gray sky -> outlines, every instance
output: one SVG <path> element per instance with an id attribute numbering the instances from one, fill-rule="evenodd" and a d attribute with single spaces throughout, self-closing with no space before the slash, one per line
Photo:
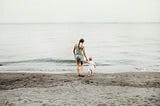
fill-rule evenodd
<path id="1" fill-rule="evenodd" d="M 64 22 L 160 22 L 160 0 L 0 0 L 0 23 L 45 23 Z"/>

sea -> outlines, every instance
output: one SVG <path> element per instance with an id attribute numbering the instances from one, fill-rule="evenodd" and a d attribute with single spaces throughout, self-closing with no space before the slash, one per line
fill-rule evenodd
<path id="1" fill-rule="evenodd" d="M 76 64 L 73 53 L 73 49 L 74 45 L 78 43 L 79 39 L 84 38 L 85 41 L 84 44 L 87 56 L 88 57 L 92 57 L 97 66 L 94 71 L 94 73 L 112 73 L 135 72 L 160 72 L 160 23 L 36 23 L 12 24 L 6 23 L 8 24 L 0 24 L 0 72 L 28 72 L 35 73 L 39 72 L 46 73 L 76 73 Z M 84 62 L 84 72 L 87 72 L 88 68 L 88 63 Z"/>

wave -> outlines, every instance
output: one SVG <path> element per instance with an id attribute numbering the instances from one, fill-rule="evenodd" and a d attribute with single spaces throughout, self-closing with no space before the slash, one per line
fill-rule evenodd
<path id="1" fill-rule="evenodd" d="M 45 58 L 43 59 L 36 59 L 26 60 L 14 61 L 4 62 L 0 62 L 0 64 L 6 64 L 19 63 L 36 63 L 47 62 L 60 63 L 75 63 L 75 60 L 68 60 L 54 59 L 49 58 Z"/>
<path id="2" fill-rule="evenodd" d="M 75 60 L 63 59 L 65 60 L 61 59 L 54 59 L 48 58 L 44 58 L 42 59 L 36 59 L 26 60 L 14 61 L 4 62 L 0 62 L 0 66 L 8 65 L 11 64 L 26 63 L 47 63 L 45 62 L 49 63 L 64 64 L 66 64 L 68 66 L 76 66 Z M 112 64 L 109 64 L 96 62 L 96 65 L 99 66 L 112 66 Z M 85 64 L 86 67 L 88 64 Z"/>

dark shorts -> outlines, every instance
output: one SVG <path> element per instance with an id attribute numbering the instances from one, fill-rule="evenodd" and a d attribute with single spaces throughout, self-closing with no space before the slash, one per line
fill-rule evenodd
<path id="1" fill-rule="evenodd" d="M 84 57 L 85 56 L 76 54 L 75 56 L 75 60 L 78 61 L 84 61 Z"/>

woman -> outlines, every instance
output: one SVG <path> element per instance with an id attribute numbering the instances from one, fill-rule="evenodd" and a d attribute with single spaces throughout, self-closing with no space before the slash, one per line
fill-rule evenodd
<path id="1" fill-rule="evenodd" d="M 82 76 L 82 77 L 85 75 L 81 75 L 81 74 L 83 70 L 84 61 L 84 57 L 85 57 L 87 62 L 88 60 L 86 54 L 85 49 L 83 45 L 84 41 L 84 39 L 80 39 L 78 44 L 75 44 L 73 51 L 75 58 L 77 66 L 77 74 L 78 76 Z"/>

